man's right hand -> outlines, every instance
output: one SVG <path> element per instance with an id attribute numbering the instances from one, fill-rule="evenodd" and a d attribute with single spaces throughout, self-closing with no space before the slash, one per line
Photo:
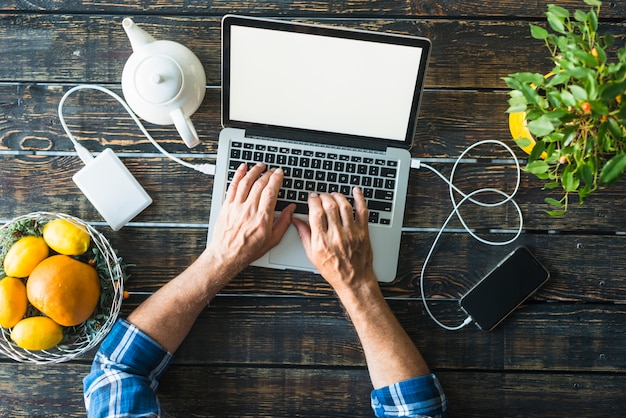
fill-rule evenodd
<path id="1" fill-rule="evenodd" d="M 360 282 L 365 281 L 377 282 L 373 269 L 373 254 L 369 237 L 368 224 L 368 211 L 364 196 L 359 188 L 355 187 L 353 192 L 355 203 L 354 211 L 346 197 L 338 193 L 320 195 L 313 193 L 309 196 L 309 224 L 294 217 L 291 221 L 297 229 L 308 257 L 321 274 L 331 285 L 338 292 L 344 288 L 352 288 Z"/>

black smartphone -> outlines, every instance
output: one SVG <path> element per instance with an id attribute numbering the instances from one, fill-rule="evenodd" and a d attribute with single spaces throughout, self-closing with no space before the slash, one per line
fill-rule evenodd
<path id="1" fill-rule="evenodd" d="M 480 329 L 487 331 L 491 331 L 541 286 L 548 280 L 550 275 L 548 271 L 526 247 L 519 247 L 508 255 L 476 285 L 459 300 L 459 305 L 473 320 Z"/>

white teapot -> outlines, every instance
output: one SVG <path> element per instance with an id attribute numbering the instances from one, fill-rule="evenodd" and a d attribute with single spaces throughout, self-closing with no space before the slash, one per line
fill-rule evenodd
<path id="1" fill-rule="evenodd" d="M 131 18 L 124 18 L 122 25 L 131 43 L 133 53 L 126 62 L 122 75 L 122 87 L 124 96 L 128 104 L 137 115 L 149 122 L 160 125 L 174 125 L 187 146 L 191 148 L 199 144 L 199 137 L 189 117 L 199 108 L 205 95 L 206 83 L 206 76 L 202 65 L 194 53 L 181 44 L 171 41 L 155 39 L 135 24 Z"/>

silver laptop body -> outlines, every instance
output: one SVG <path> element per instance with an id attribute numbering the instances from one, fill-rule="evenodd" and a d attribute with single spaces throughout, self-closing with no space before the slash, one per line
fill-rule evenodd
<path id="1" fill-rule="evenodd" d="M 374 268 L 379 281 L 390 282 L 396 277 L 411 157 L 409 151 L 412 144 L 423 85 L 431 45 L 429 39 L 257 18 L 228 15 L 222 19 L 222 121 L 224 128 L 220 133 L 207 243 L 220 237 L 213 237 L 214 226 L 233 172 L 242 161 L 252 165 L 259 161 L 286 170 L 277 211 L 294 201 L 299 209 L 294 216 L 307 219 L 306 198 L 310 192 L 341 192 L 351 198 L 352 187 L 359 185 L 364 191 L 370 212 L 369 228 L 374 257 Z M 316 271 L 306 256 L 295 227 L 291 226 L 279 245 L 252 264 L 260 267 Z"/>

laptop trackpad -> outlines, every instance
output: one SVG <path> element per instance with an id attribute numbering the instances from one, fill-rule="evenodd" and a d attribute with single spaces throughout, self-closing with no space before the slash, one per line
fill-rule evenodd
<path id="1" fill-rule="evenodd" d="M 283 237 L 280 243 L 270 251 L 269 258 L 269 262 L 272 264 L 276 264 L 285 266 L 310 270 L 314 270 L 314 267 L 307 257 L 302 244 L 295 227 L 291 225 Z"/>

